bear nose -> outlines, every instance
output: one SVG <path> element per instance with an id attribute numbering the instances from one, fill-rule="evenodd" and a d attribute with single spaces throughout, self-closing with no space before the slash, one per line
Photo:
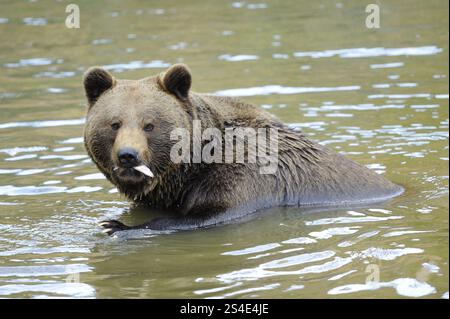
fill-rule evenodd
<path id="1" fill-rule="evenodd" d="M 133 167 L 138 165 L 139 164 L 138 157 L 138 153 L 135 149 L 129 148 L 123 148 L 118 151 L 118 158 L 120 162 L 120 164 L 126 167 Z"/>

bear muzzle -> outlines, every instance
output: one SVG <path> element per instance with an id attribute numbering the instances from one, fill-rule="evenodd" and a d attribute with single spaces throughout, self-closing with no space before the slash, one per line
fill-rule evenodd
<path id="1" fill-rule="evenodd" d="M 139 159 L 139 155 L 138 151 L 134 149 L 129 147 L 125 147 L 118 150 L 117 154 L 117 158 L 120 166 L 117 166 L 113 169 L 117 176 L 124 178 L 142 177 L 141 174 L 142 174 L 148 177 L 154 177 L 154 174 L 148 166 L 142 164 L 141 160 Z"/>

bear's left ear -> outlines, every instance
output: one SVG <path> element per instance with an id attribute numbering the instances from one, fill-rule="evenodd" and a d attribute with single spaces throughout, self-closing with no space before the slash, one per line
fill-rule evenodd
<path id="1" fill-rule="evenodd" d="M 99 67 L 92 67 L 85 72 L 83 81 L 86 95 L 88 102 L 90 107 L 95 104 L 99 97 L 106 91 L 111 88 L 115 85 L 116 81 L 112 75 L 107 71 Z"/>
<path id="2" fill-rule="evenodd" d="M 174 95 L 179 99 L 183 101 L 188 98 L 189 90 L 191 86 L 191 75 L 186 65 L 182 64 L 175 64 L 169 68 L 166 72 L 161 75 L 159 79 L 159 82 L 163 89 Z"/>

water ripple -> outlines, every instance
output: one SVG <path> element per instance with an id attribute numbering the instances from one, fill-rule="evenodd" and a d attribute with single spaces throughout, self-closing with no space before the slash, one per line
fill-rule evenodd
<path id="1" fill-rule="evenodd" d="M 45 276 L 66 275 L 92 271 L 92 267 L 88 266 L 84 264 L 68 264 L 64 265 L 55 265 L 33 266 L 16 266 L 12 267 L 4 266 L 0 266 L 0 277 L 9 277 L 13 276 L 18 277 L 32 277 Z"/>
<path id="2" fill-rule="evenodd" d="M 0 251 L 0 256 L 12 256 L 26 254 L 36 254 L 40 255 L 45 254 L 43 255 L 58 253 L 89 253 L 90 251 L 89 249 L 80 247 L 61 246 L 57 247 L 50 247 L 46 248 L 34 247 L 24 247 L 12 250 L 4 251 Z"/>
<path id="3" fill-rule="evenodd" d="M 7 296 L 15 294 L 20 294 L 32 292 L 35 293 L 46 293 L 58 296 L 69 296 L 73 298 L 91 298 L 95 297 L 95 289 L 91 286 L 87 284 L 83 283 L 50 283 L 48 284 L 43 283 L 39 284 L 18 284 L 6 285 L 0 286 L 0 295 Z M 39 295 L 39 298 L 45 298 L 46 296 Z"/>
<path id="4" fill-rule="evenodd" d="M 305 221 L 305 224 L 309 226 L 318 225 L 336 224 L 359 223 L 374 222 L 392 220 L 401 219 L 405 217 L 403 216 L 391 216 L 385 217 L 369 216 L 365 216 L 363 217 L 343 217 L 329 218 L 319 219 L 311 221 Z"/>
<path id="5" fill-rule="evenodd" d="M 319 252 L 309 253 L 291 256 L 285 258 L 273 260 L 262 264 L 257 267 L 238 270 L 229 273 L 218 275 L 217 279 L 224 282 L 231 282 L 239 280 L 253 280 L 267 277 L 283 275 L 291 275 L 301 273 L 301 270 L 285 271 L 275 271 L 272 269 L 277 269 L 300 265 L 306 263 L 314 262 L 330 258 L 335 255 L 335 252 L 329 250 Z"/>
<path id="6" fill-rule="evenodd" d="M 444 50 L 435 46 L 422 46 L 420 47 L 391 48 L 376 47 L 372 48 L 353 48 L 345 49 L 329 50 L 319 51 L 299 52 L 295 52 L 294 55 L 296 57 L 302 57 L 321 58 L 332 57 L 337 56 L 341 58 L 362 58 L 369 57 L 392 56 L 410 56 L 433 55 L 439 53 Z"/>
<path id="7" fill-rule="evenodd" d="M 282 94 L 295 94 L 310 93 L 329 92 L 348 91 L 352 91 L 359 90 L 361 86 L 349 86 L 327 87 L 286 87 L 278 85 L 265 85 L 267 86 L 256 87 L 242 88 L 232 89 L 217 91 L 213 94 L 220 96 L 230 96 L 234 97 L 241 96 L 254 96 L 259 95 Z"/>
<path id="8" fill-rule="evenodd" d="M 12 68 L 26 67 L 33 66 L 43 66 L 52 64 L 54 61 L 48 58 L 32 58 L 28 59 L 22 59 L 17 62 L 4 64 L 5 67 Z"/>
<path id="9" fill-rule="evenodd" d="M 259 58 L 258 56 L 254 55 L 234 55 L 225 54 L 221 55 L 217 58 L 220 60 L 231 62 L 249 61 L 254 60 L 258 60 Z"/>
<path id="10" fill-rule="evenodd" d="M 271 250 L 275 248 L 280 247 L 281 245 L 277 243 L 271 243 L 269 244 L 261 245 L 248 248 L 244 249 L 226 252 L 222 253 L 222 255 L 231 255 L 233 256 L 244 255 L 261 252 Z"/>
<path id="11" fill-rule="evenodd" d="M 82 118 L 80 119 L 57 120 L 38 121 L 20 122 L 14 122 L 4 123 L 0 124 L 0 129 L 4 129 L 24 127 L 31 127 L 35 128 L 50 127 L 67 126 L 76 125 L 83 125 L 86 119 Z"/>
<path id="12" fill-rule="evenodd" d="M 353 293 L 364 291 L 378 290 L 378 289 L 387 287 L 394 288 L 398 295 L 409 297 L 424 297 L 424 296 L 436 293 L 436 289 L 427 283 L 421 282 L 416 279 L 410 278 L 399 278 L 389 282 L 371 282 L 364 284 L 352 284 L 340 286 L 332 289 L 328 291 L 328 294 L 333 295 Z"/>
<path id="13" fill-rule="evenodd" d="M 100 186 L 80 186 L 72 188 L 65 187 L 61 186 L 22 186 L 22 187 L 10 185 L 2 185 L 0 188 L 0 195 L 7 196 L 32 196 L 44 194 L 69 193 L 86 193 L 98 191 L 104 188 Z"/>
<path id="14" fill-rule="evenodd" d="M 363 258 L 373 258 L 386 261 L 395 259 L 402 256 L 410 254 L 417 254 L 425 252 L 423 249 L 415 248 L 408 248 L 390 249 L 386 249 L 371 247 L 357 254 Z"/>
<path id="15" fill-rule="evenodd" d="M 103 66 L 104 69 L 109 70 L 116 72 L 122 72 L 128 70 L 148 69 L 149 68 L 166 68 L 170 66 L 170 64 L 166 62 L 164 62 L 160 60 L 154 60 L 152 61 L 147 62 L 139 61 L 133 61 L 126 63 L 122 63 L 106 65 Z"/>

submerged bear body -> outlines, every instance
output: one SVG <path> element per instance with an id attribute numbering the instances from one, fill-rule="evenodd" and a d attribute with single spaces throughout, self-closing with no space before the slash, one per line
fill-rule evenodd
<path id="1" fill-rule="evenodd" d="M 85 130 L 85 146 L 90 156 L 102 172 L 120 191 L 133 201 L 170 212 L 171 218 L 154 220 L 135 227 L 128 227 L 117 221 L 108 221 L 101 223 L 108 233 L 131 228 L 165 229 L 170 228 L 180 229 L 206 226 L 251 213 L 257 210 L 275 206 L 314 206 L 359 204 L 386 200 L 401 193 L 403 189 L 363 166 L 309 139 L 302 133 L 287 126 L 268 113 L 253 106 L 234 99 L 190 92 L 191 76 L 185 65 L 175 65 L 163 74 L 136 81 L 114 79 L 107 71 L 97 68 L 89 69 L 85 76 L 84 82 L 88 103 L 87 120 Z M 207 163 L 175 162 L 171 160 L 171 150 L 177 142 L 171 138 L 171 132 L 181 127 L 192 134 L 195 120 L 201 125 L 201 129 L 214 128 L 221 132 L 230 128 L 277 129 L 277 157 L 276 168 L 271 174 L 261 174 L 261 165 L 257 162 L 232 163 L 218 162 Z M 151 175 L 145 174 L 133 168 L 140 166 L 148 167 Z"/>

